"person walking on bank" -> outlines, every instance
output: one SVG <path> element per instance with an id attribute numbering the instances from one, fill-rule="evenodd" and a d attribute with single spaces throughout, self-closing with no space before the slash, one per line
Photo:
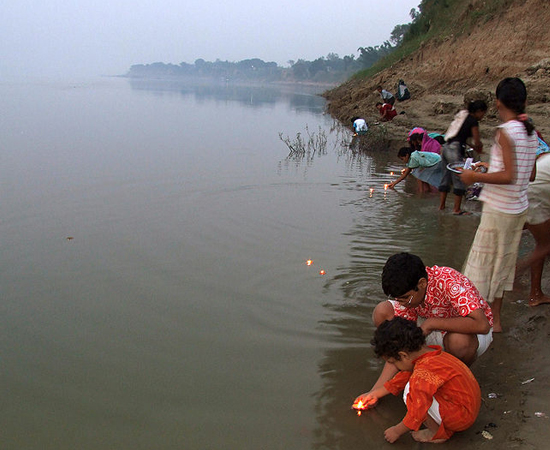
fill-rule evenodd
<path id="1" fill-rule="evenodd" d="M 550 152 L 546 151 L 541 153 L 537 156 L 536 165 L 536 177 L 534 181 L 530 183 L 528 190 L 529 206 L 526 227 L 531 233 L 535 241 L 535 249 L 526 260 L 530 262 L 531 279 L 529 305 L 534 306 L 550 303 L 550 296 L 544 294 L 542 290 L 542 277 L 545 263 L 545 259 L 550 253 Z M 518 263 L 518 271 L 522 269 Z"/>
<path id="2" fill-rule="evenodd" d="M 504 292 L 512 290 L 519 244 L 523 228 L 526 221 L 528 205 L 528 189 L 529 181 L 534 181 L 536 174 L 535 162 L 538 140 L 532 124 L 525 113 L 527 93 L 523 80 L 516 78 L 506 78 L 499 83 L 496 90 L 496 104 L 502 123 L 497 129 L 492 150 L 488 173 L 483 173 L 471 170 L 464 170 L 460 176 L 465 186 L 478 182 L 485 183 L 479 199 L 484 202 L 481 219 L 463 271 L 464 275 L 476 286 L 482 297 L 490 303 L 494 320 L 494 332 L 502 332 L 501 311 Z"/>
<path id="3" fill-rule="evenodd" d="M 485 102 L 481 100 L 477 100 L 469 103 L 468 108 L 468 113 L 464 118 L 461 127 L 456 126 L 453 130 L 454 120 L 445 136 L 446 141 L 441 150 L 442 160 L 442 164 L 445 168 L 449 164 L 465 160 L 466 152 L 467 142 L 470 138 L 473 140 L 473 148 L 478 153 L 482 153 L 483 145 L 480 139 L 479 126 L 479 122 L 484 116 L 487 110 L 487 106 Z M 440 203 L 439 210 L 444 210 L 448 193 L 453 186 L 454 199 L 453 214 L 457 215 L 468 214 L 461 210 L 462 199 L 466 191 L 466 187 L 461 180 L 458 174 L 445 169 L 439 189 L 440 193 Z M 456 117 L 461 117 L 459 112 Z"/>

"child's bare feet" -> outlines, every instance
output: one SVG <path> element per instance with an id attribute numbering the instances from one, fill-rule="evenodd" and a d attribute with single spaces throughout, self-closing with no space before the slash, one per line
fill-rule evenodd
<path id="1" fill-rule="evenodd" d="M 550 302 L 550 297 L 543 295 L 539 295 L 541 296 L 535 296 L 529 299 L 529 306 L 538 306 L 542 304 L 549 304 Z"/>
<path id="2" fill-rule="evenodd" d="M 432 440 L 432 439 L 435 434 L 435 432 L 427 428 L 417 431 L 415 431 L 411 433 L 413 438 L 418 442 L 433 443 L 442 443 L 446 441 L 446 439 L 440 439 Z"/>

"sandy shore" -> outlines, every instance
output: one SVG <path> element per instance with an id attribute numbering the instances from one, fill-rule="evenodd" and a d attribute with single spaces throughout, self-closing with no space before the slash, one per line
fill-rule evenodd
<path id="1" fill-rule="evenodd" d="M 476 445 L 489 445 L 493 448 L 514 449 L 542 449 L 550 447 L 550 393 L 549 386 L 550 374 L 548 342 L 550 331 L 548 320 L 550 316 L 550 305 L 531 307 L 527 304 L 530 279 L 528 272 L 518 277 L 515 290 L 506 294 L 504 298 L 503 313 L 504 332 L 496 335 L 490 350 L 471 367 L 482 388 L 483 402 L 480 414 L 474 427 L 458 436 L 455 443 L 449 442 L 449 446 L 460 448 L 467 442 Z M 544 292 L 550 292 L 550 264 L 546 263 L 543 286 Z M 524 236 L 523 241 L 529 240 L 529 236 Z"/>

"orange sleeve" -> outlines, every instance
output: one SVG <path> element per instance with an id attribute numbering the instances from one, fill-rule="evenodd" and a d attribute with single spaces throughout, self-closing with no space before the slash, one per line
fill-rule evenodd
<path id="1" fill-rule="evenodd" d="M 384 386 L 391 394 L 396 395 L 403 391 L 413 372 L 405 371 L 400 371 L 390 380 L 385 383 Z"/>

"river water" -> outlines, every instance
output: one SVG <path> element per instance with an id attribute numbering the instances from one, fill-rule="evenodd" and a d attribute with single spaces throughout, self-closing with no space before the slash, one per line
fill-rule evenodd
<path id="1" fill-rule="evenodd" d="M 384 298 L 379 277 L 386 258 L 399 250 L 420 254 L 425 263 L 461 267 L 478 222 L 478 215 L 458 217 L 437 211 L 437 195 L 417 196 L 413 179 L 386 193 L 383 187 L 401 167 L 392 151 L 353 153 L 344 144 L 351 136 L 324 113 L 324 101 L 310 90 L 290 88 L 185 85 L 104 78 L 77 82 L 5 83 L 0 84 L 1 231 L 0 246 L 2 420 L 2 448 L 19 450 L 178 449 L 376 449 L 383 441 L 383 429 L 397 422 L 405 409 L 396 398 L 359 417 L 349 408 L 354 397 L 370 388 L 380 368 L 370 349 L 372 307 Z M 282 139 L 308 135 L 328 138 L 325 150 L 314 154 L 292 155 Z"/>

